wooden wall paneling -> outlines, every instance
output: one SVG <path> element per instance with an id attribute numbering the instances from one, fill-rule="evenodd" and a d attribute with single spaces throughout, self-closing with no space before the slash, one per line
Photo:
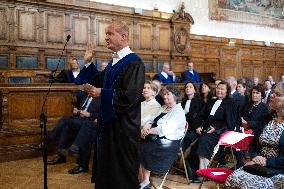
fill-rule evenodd
<path id="1" fill-rule="evenodd" d="M 162 50 L 169 51 L 170 47 L 170 40 L 168 39 L 171 39 L 171 35 L 170 28 L 169 26 L 160 26 L 159 29 L 159 49 Z"/>
<path id="2" fill-rule="evenodd" d="M 18 33 L 17 37 L 20 41 L 27 42 L 31 41 L 32 42 L 36 42 L 37 36 L 37 30 L 36 26 L 37 22 L 37 11 L 35 10 L 24 10 L 18 9 L 17 12 L 17 19 Z"/>
<path id="3" fill-rule="evenodd" d="M 220 73 L 219 72 L 219 63 L 221 61 L 217 58 L 210 58 L 206 59 L 206 61 L 204 67 L 205 68 L 203 72 L 212 72 L 216 74 L 216 77 L 219 77 Z"/>
<path id="4" fill-rule="evenodd" d="M 7 40 L 7 28 L 8 24 L 6 23 L 8 23 L 7 18 L 7 9 L 4 7 L 0 7 L 0 40 Z"/>
<path id="5" fill-rule="evenodd" d="M 89 41 L 90 27 L 90 21 L 89 17 L 85 16 L 73 16 L 72 19 L 72 23 L 73 33 L 74 38 L 73 41 L 75 45 L 85 45 Z"/>
<path id="6" fill-rule="evenodd" d="M 282 66 L 277 66 L 277 68 L 275 72 L 276 72 L 276 76 L 274 78 L 275 81 L 280 81 L 281 76 L 284 75 L 284 66 L 280 65 Z"/>
<path id="7" fill-rule="evenodd" d="M 185 67 L 184 61 L 174 61 L 173 60 L 172 65 L 175 65 L 173 67 L 173 71 L 176 73 L 181 73 L 185 71 L 186 69 L 186 65 Z"/>
<path id="8" fill-rule="evenodd" d="M 16 35 L 16 28 L 15 30 L 16 22 L 16 5 L 11 5 L 11 4 L 6 7 L 8 7 L 7 12 L 7 17 L 8 23 L 7 21 L 8 27 L 9 28 L 7 32 L 8 32 L 8 42 L 13 43 L 17 42 L 16 41 L 15 37 Z"/>
<path id="9" fill-rule="evenodd" d="M 109 25 L 110 21 L 111 20 L 100 19 L 102 18 L 97 18 L 97 23 L 96 21 L 98 34 L 97 39 L 98 42 L 97 45 L 98 46 L 104 47 L 106 43 L 105 42 L 105 30 L 108 25 Z"/>
<path id="10" fill-rule="evenodd" d="M 263 48 L 259 49 L 261 48 L 252 48 L 251 51 L 251 58 L 254 60 L 263 60 L 263 56 L 264 58 L 263 53 Z"/>
<path id="11" fill-rule="evenodd" d="M 225 78 L 229 76 L 233 76 L 237 77 L 238 75 L 237 65 L 237 61 L 238 49 L 234 47 L 222 47 L 221 49 L 220 70 L 220 76 L 221 78 Z"/>
<path id="12" fill-rule="evenodd" d="M 140 33 L 139 41 L 140 39 L 139 45 L 140 49 L 145 50 L 151 50 L 152 48 L 152 43 L 153 35 L 152 24 L 150 23 L 145 22 L 137 24 L 139 25 L 139 35 Z"/>
<path id="13" fill-rule="evenodd" d="M 18 93 L 16 94 L 10 94 L 9 97 L 9 127 L 12 128 L 16 128 L 23 129 L 28 126 L 28 127 L 32 126 L 39 125 L 39 120 L 38 122 L 40 108 L 39 105 L 40 105 L 39 96 L 34 94 L 35 93 Z"/>
<path id="14" fill-rule="evenodd" d="M 219 58 L 220 56 L 220 46 L 218 46 L 215 44 L 208 44 L 210 45 L 206 45 L 205 51 L 206 53 L 206 57 L 209 58 Z"/>
<path id="15" fill-rule="evenodd" d="M 46 15 L 47 37 L 47 42 L 52 43 L 63 43 L 65 42 L 64 33 L 65 27 L 65 23 L 64 18 L 65 20 L 65 15 L 61 13 L 59 13 L 47 12 Z"/>
<path id="16" fill-rule="evenodd" d="M 261 64 L 254 64 L 253 69 L 253 76 L 258 77 L 262 80 L 264 80 L 266 76 L 265 76 L 263 72 L 263 68 Z"/>
<path id="17" fill-rule="evenodd" d="M 191 50 L 192 58 L 194 59 L 196 57 L 203 57 L 204 59 L 205 54 L 205 50 L 206 46 L 205 45 L 201 43 L 202 44 L 195 42 L 191 42 Z"/>
<path id="18" fill-rule="evenodd" d="M 277 65 L 279 66 L 282 65 L 280 66 L 284 65 L 284 50 L 276 50 L 276 57 Z"/>

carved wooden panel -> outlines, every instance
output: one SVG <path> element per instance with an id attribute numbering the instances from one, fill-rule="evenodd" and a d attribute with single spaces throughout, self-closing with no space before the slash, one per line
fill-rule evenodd
<path id="1" fill-rule="evenodd" d="M 98 44 L 96 45 L 101 46 L 105 46 L 106 42 L 105 44 L 105 30 L 106 28 L 109 24 L 109 22 L 103 21 L 102 20 L 98 20 L 97 24 L 98 26 Z"/>
<path id="2" fill-rule="evenodd" d="M 152 46 L 152 29 L 151 25 L 148 25 L 140 24 L 140 45 L 139 45 L 141 49 L 148 49 L 150 50 Z"/>
<path id="3" fill-rule="evenodd" d="M 276 75 L 275 79 L 276 81 L 280 80 L 281 75 L 284 75 L 284 66 L 278 66 L 276 70 Z"/>
<path id="4" fill-rule="evenodd" d="M 65 29 L 64 20 L 64 16 L 59 14 L 53 14 L 49 13 L 46 15 L 47 23 L 47 41 L 49 42 L 62 43 L 64 38 L 64 27 Z"/>
<path id="5" fill-rule="evenodd" d="M 6 13 L 6 9 L 2 8 L 0 8 L 0 40 L 5 39 L 6 39 L 7 27 L 7 20 Z"/>
<path id="6" fill-rule="evenodd" d="M 263 59 L 263 49 L 252 49 L 251 53 L 252 51 L 251 58 L 254 60 L 259 60 Z"/>
<path id="7" fill-rule="evenodd" d="M 191 43 L 191 49 L 192 57 L 204 57 L 205 55 L 205 50 L 206 46 L 202 44 Z"/>
<path id="8" fill-rule="evenodd" d="M 260 78 L 265 78 L 263 75 L 263 68 L 260 66 L 254 66 L 254 72 L 253 70 L 254 74 L 253 75 Z"/>
<path id="9" fill-rule="evenodd" d="M 277 65 L 284 65 L 284 50 L 279 51 L 281 50 L 277 51 L 276 50 L 276 55 Z"/>
<path id="10" fill-rule="evenodd" d="M 23 11 L 19 10 L 18 13 L 18 20 L 19 24 L 18 33 L 18 38 L 21 40 L 31 41 L 35 41 L 36 39 L 36 13 L 31 11 Z"/>
<path id="11" fill-rule="evenodd" d="M 264 52 L 264 59 L 267 60 L 275 60 L 275 51 L 271 49 L 265 49 Z"/>
<path id="12" fill-rule="evenodd" d="M 226 49 L 228 48 L 223 48 L 222 51 L 222 60 L 225 64 L 227 66 L 231 65 L 235 65 L 237 62 L 237 52 L 236 50 Z"/>
<path id="13" fill-rule="evenodd" d="M 242 48 L 240 49 L 241 53 L 241 58 L 242 60 L 246 60 L 251 59 L 251 49 L 247 48 Z"/>
<path id="14" fill-rule="evenodd" d="M 74 37 L 74 43 L 77 44 L 86 44 L 88 41 L 89 23 L 89 19 L 87 18 L 77 17 L 73 17 L 73 21 Z"/>
<path id="15" fill-rule="evenodd" d="M 253 75 L 253 71 L 251 66 L 249 65 L 243 65 L 242 70 L 242 75 L 244 76 L 251 77 L 252 79 Z"/>
<path id="16" fill-rule="evenodd" d="M 13 126 L 19 127 L 35 125 L 38 123 L 39 111 L 40 111 L 39 102 L 39 97 L 35 95 L 32 93 L 26 93 L 22 94 L 21 93 L 17 94 L 11 94 L 9 98 L 9 121 L 10 119 L 9 126 L 11 127 L 15 127 Z"/>
<path id="17" fill-rule="evenodd" d="M 163 50 L 169 50 L 170 44 L 170 40 L 164 40 L 166 39 L 170 39 L 170 28 L 168 28 L 160 27 L 159 30 L 159 46 L 160 48 L 158 49 Z"/>
<path id="18" fill-rule="evenodd" d="M 220 56 L 220 49 L 217 45 L 217 47 L 215 46 L 210 45 L 206 46 L 206 51 L 207 57 L 213 58 L 216 57 L 216 58 Z"/>
<path id="19" fill-rule="evenodd" d="M 237 75 L 237 71 L 236 67 L 232 67 L 226 66 L 224 69 L 224 78 L 228 77 L 229 76 L 236 76 Z"/>

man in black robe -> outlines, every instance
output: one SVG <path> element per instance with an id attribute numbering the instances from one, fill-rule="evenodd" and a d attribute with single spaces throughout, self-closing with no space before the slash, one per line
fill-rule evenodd
<path id="1" fill-rule="evenodd" d="M 138 175 L 139 163 L 139 149 L 140 133 L 141 111 L 142 92 L 145 80 L 145 70 L 144 63 L 138 55 L 131 51 L 128 45 L 128 39 L 129 29 L 125 22 L 121 21 L 113 21 L 106 29 L 106 39 L 107 48 L 113 51 L 113 58 L 106 67 L 103 85 L 103 88 L 87 88 L 86 91 L 92 96 L 101 96 L 101 103 L 102 121 L 97 163 L 95 181 L 95 189 L 139 189 Z"/>

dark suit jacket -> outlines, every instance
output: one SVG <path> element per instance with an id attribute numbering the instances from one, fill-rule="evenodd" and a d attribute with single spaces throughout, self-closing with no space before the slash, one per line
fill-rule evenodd
<path id="1" fill-rule="evenodd" d="M 181 78 L 183 83 L 187 83 L 187 82 L 191 81 L 195 83 L 200 83 L 202 82 L 201 78 L 198 73 L 197 71 L 193 70 L 193 73 L 195 74 L 193 74 L 187 70 L 188 71 L 186 71 L 181 74 Z"/>
<path id="2" fill-rule="evenodd" d="M 168 75 L 168 78 L 165 78 L 161 73 L 161 72 L 157 74 L 153 77 L 153 80 L 157 80 L 161 82 L 162 83 L 168 84 L 177 82 L 174 80 L 172 75 Z"/>
<path id="3" fill-rule="evenodd" d="M 249 127 L 255 132 L 258 127 L 261 126 L 264 120 L 269 114 L 269 110 L 267 105 L 262 102 L 260 102 L 257 106 L 253 106 L 252 103 L 247 104 L 245 107 L 243 112 L 241 112 L 241 116 L 247 121 Z"/>

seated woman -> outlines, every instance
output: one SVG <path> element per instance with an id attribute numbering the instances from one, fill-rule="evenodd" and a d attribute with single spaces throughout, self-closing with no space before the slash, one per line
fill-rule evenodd
<path id="1" fill-rule="evenodd" d="M 183 150 L 187 150 L 186 149 L 191 143 L 197 139 L 200 134 L 196 132 L 196 129 L 202 124 L 202 120 L 205 106 L 205 102 L 199 98 L 196 85 L 192 82 L 188 82 L 185 86 L 185 94 L 183 99 L 182 100 L 181 104 L 184 110 L 186 116 L 186 120 L 188 124 L 189 127 L 185 137 L 183 141 Z"/>
<path id="2" fill-rule="evenodd" d="M 199 157 L 200 163 L 199 168 L 206 168 L 213 153 L 213 150 L 219 139 L 221 134 L 228 130 L 234 130 L 237 125 L 237 111 L 234 102 L 230 97 L 230 87 L 227 82 L 221 81 L 216 88 L 216 95 L 217 99 L 212 99 L 209 103 L 206 110 L 207 114 L 203 129 L 202 127 L 198 128 L 199 132 L 205 133 L 199 137 L 197 147 L 196 153 Z"/>
<path id="3" fill-rule="evenodd" d="M 265 96 L 264 90 L 262 86 L 261 85 L 257 85 L 252 88 L 251 95 L 251 100 L 245 107 L 243 112 L 241 112 L 242 119 L 242 123 L 245 130 L 252 129 L 253 135 L 257 129 L 258 126 L 260 126 L 264 118 L 266 118 L 269 113 L 269 110 L 267 105 L 262 102 L 262 98 L 266 97 Z"/>
<path id="4" fill-rule="evenodd" d="M 195 84 L 191 82 L 190 82 L 185 85 L 185 94 L 181 104 L 184 109 L 184 111 L 186 116 L 186 120 L 188 124 L 189 127 L 183 141 L 182 147 L 185 152 L 185 156 L 187 165 L 187 170 L 189 174 L 189 178 L 194 182 L 196 182 L 197 178 L 197 176 L 195 172 L 198 168 L 199 161 L 198 156 L 192 153 L 194 151 L 195 146 L 191 146 L 201 134 L 197 128 L 199 128 L 203 123 L 203 119 L 205 107 L 205 102 L 201 99 L 199 97 L 197 88 Z"/>
<path id="5" fill-rule="evenodd" d="M 146 81 L 144 85 L 143 91 L 143 95 L 145 99 L 145 101 L 141 102 L 141 127 L 143 127 L 149 120 L 150 119 L 157 114 L 161 107 L 161 105 L 156 101 L 155 96 L 156 95 L 158 91 L 158 87 L 153 83 L 149 81 Z"/>
<path id="6" fill-rule="evenodd" d="M 279 189 L 284 187 L 284 84 L 279 82 L 274 89 L 271 97 L 270 106 L 271 109 L 274 113 L 274 118 L 257 130 L 254 139 L 251 144 L 249 149 L 249 153 L 251 157 L 251 161 L 247 162 L 245 166 L 254 164 L 269 168 L 272 168 L 279 171 L 279 174 L 269 177 L 265 177 L 252 174 L 245 171 L 243 167 L 233 172 L 228 178 L 225 184 L 227 187 L 232 188 L 248 189 L 249 188 L 275 189 Z"/>
<path id="7" fill-rule="evenodd" d="M 184 111 L 180 105 L 179 100 L 181 93 L 178 89 L 172 86 L 166 86 L 164 90 L 164 99 L 165 105 L 161 108 L 159 112 L 154 119 L 144 126 L 141 132 L 142 141 L 141 144 L 141 157 L 140 174 L 139 176 L 141 181 L 140 186 L 141 188 L 146 189 L 151 188 L 149 179 L 151 170 L 157 173 L 165 173 L 170 167 L 177 158 L 177 154 L 180 146 L 180 142 L 184 134 L 186 122 Z M 156 139 L 153 139 L 153 135 L 156 135 Z M 152 140 L 146 137 L 152 136 Z"/>

